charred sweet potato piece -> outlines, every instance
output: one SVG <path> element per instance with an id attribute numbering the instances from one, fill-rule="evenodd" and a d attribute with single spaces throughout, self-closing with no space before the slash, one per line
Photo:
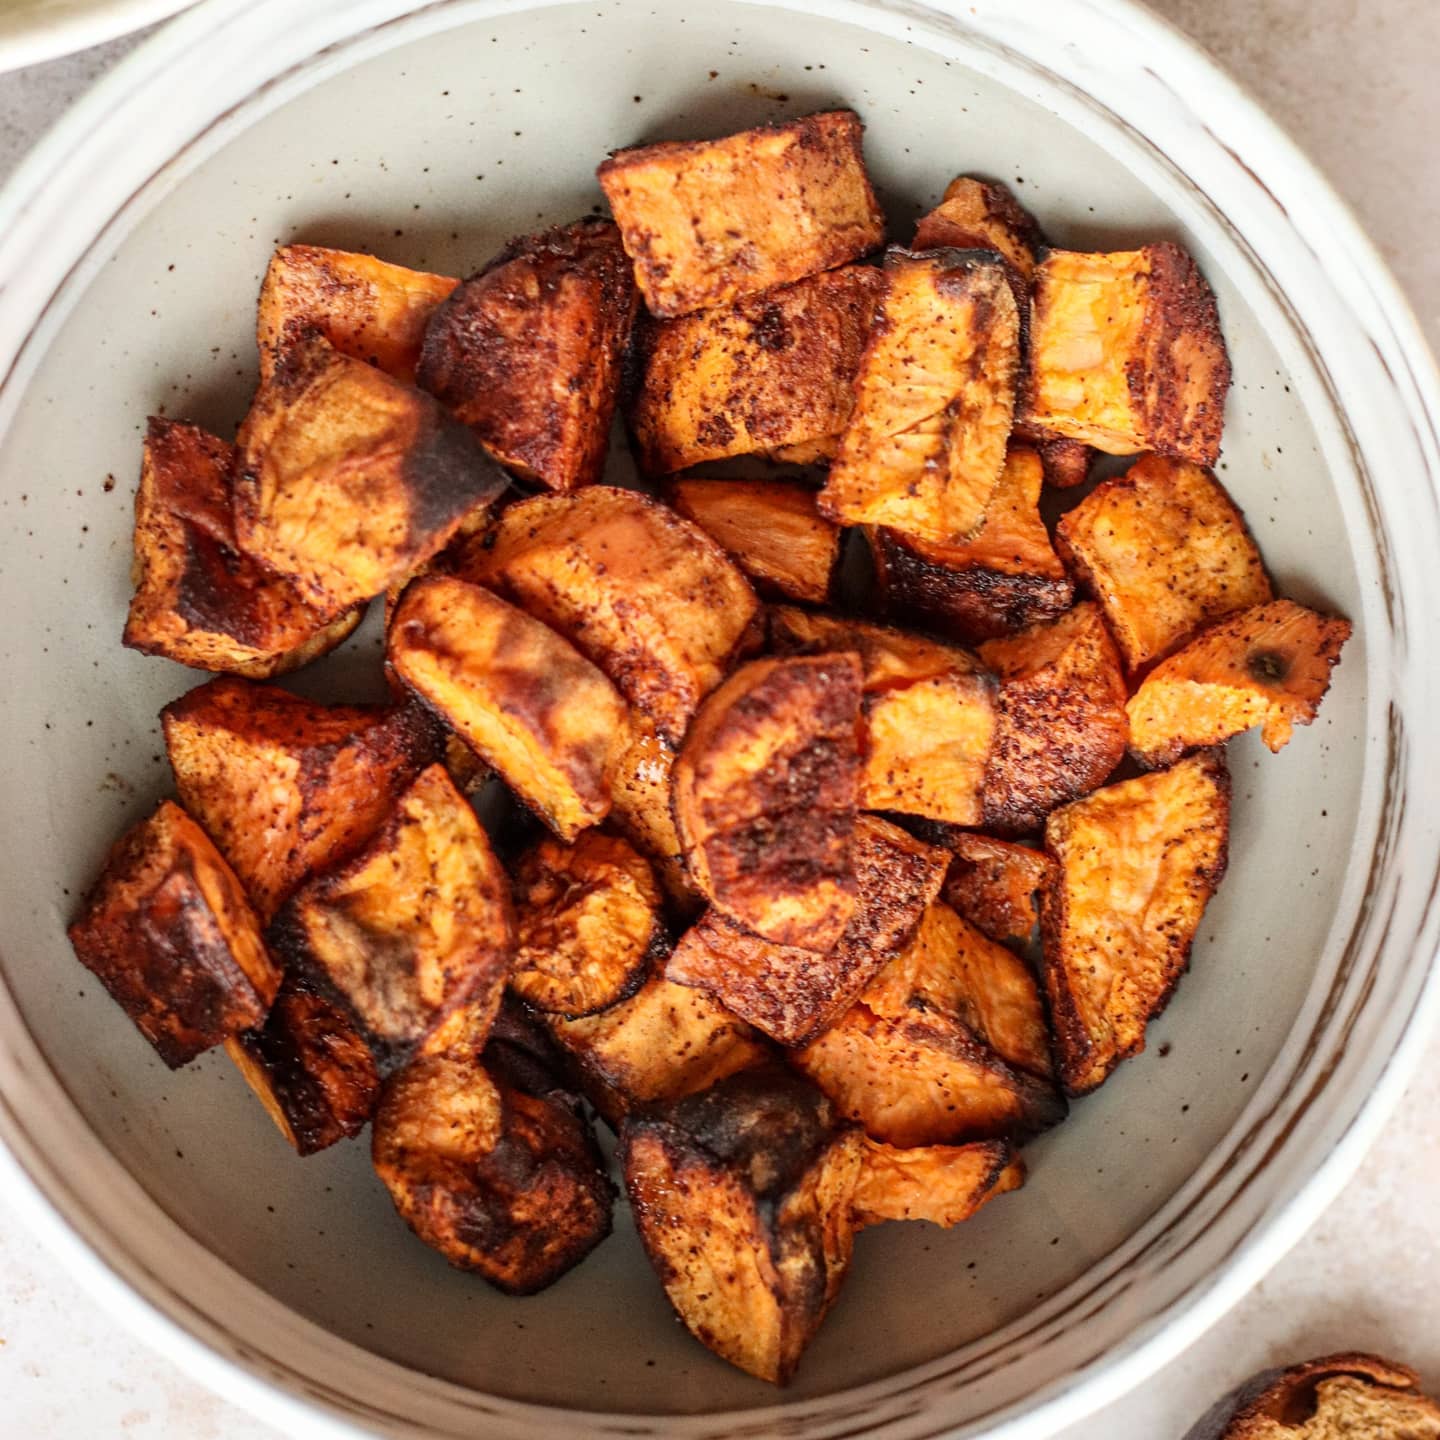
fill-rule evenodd
<path id="1" fill-rule="evenodd" d="M 1073 488 L 1083 484 L 1088 478 L 1094 452 L 1091 447 L 1079 441 L 1065 437 L 1035 437 L 1034 446 L 1041 459 L 1045 483 L 1059 489 Z M 1014 438 L 1019 441 L 1022 437 L 1018 426 Z"/>
<path id="2" fill-rule="evenodd" d="M 360 1028 L 383 1059 L 407 1053 L 460 1005 L 476 1006 L 482 1020 L 497 1010 L 510 964 L 513 928 L 508 881 L 473 810 L 438 763 L 424 770 L 398 799 L 384 824 L 357 854 L 305 881 L 280 910 L 269 932 L 274 949 L 294 966 L 320 979 L 348 1004 Z"/>
<path id="3" fill-rule="evenodd" d="M 274 998 L 282 976 L 264 946 L 258 920 L 236 876 L 199 825 L 174 803 L 166 801 L 148 818 L 132 828 L 112 847 L 101 875 L 68 932 L 78 959 L 95 974 L 170 1068 L 178 1068 L 232 1034 L 260 1023 Z"/>
<path id="4" fill-rule="evenodd" d="M 857 891 L 855 912 L 838 942 L 826 953 L 768 942 L 710 910 L 679 942 L 665 967 L 668 979 L 709 990 L 725 1007 L 784 1045 L 801 1046 L 831 1023 L 857 996 L 881 967 L 909 943 L 927 907 L 941 888 L 949 856 L 875 816 L 862 816 L 856 826 L 853 855 Z"/>
<path id="5" fill-rule="evenodd" d="M 467 425 L 496 459 L 519 475 L 563 493 L 600 480 L 620 387 L 621 366 L 638 302 L 632 271 L 614 224 L 593 218 L 512 241 L 489 265 L 458 288 L 430 317 L 418 370 L 418 382 Z"/>
<path id="6" fill-rule="evenodd" d="M 235 527 L 240 548 L 287 578 L 311 607 L 328 618 L 378 594 L 444 548 L 470 511 L 499 495 L 509 482 L 465 427 L 445 413 L 436 400 L 339 351 L 313 330 L 293 341 L 256 397 L 240 429 L 234 491 Z"/>
<path id="7" fill-rule="evenodd" d="M 926 1221 L 946 1229 L 968 1220 L 987 1202 L 1024 1185 L 1025 1171 L 1022 1161 L 1006 1141 L 982 1141 L 960 1146 L 923 1146 L 906 1149 L 866 1139 L 862 1143 L 860 1169 L 853 1202 L 856 1225 L 862 1227 L 889 1221 Z"/>
<path id="8" fill-rule="evenodd" d="M 1103 482 L 1058 523 L 1056 541 L 1067 563 L 1099 602 L 1129 668 L 1134 671 L 1166 655 L 1205 624 L 1272 599 L 1272 592 L 1257 548 L 1236 505 L 1212 474 L 1199 466 L 1147 455 L 1121 476 Z"/>
<path id="9" fill-rule="evenodd" d="M 825 603 L 840 552 L 841 530 L 818 513 L 813 488 L 797 482 L 748 480 L 693 479 L 676 481 L 669 492 L 674 508 L 707 532 L 763 592 L 806 603 Z"/>
<path id="10" fill-rule="evenodd" d="M 542 1290 L 582 1260 L 610 1233 L 613 1192 L 592 1135 L 573 1098 L 551 1088 L 535 1095 L 501 1077 L 488 1057 L 453 1053 L 419 1057 L 387 1082 L 372 1133 L 372 1161 L 398 1212 L 415 1234 L 457 1268 L 473 1271 L 505 1293 L 524 1295 Z"/>
<path id="11" fill-rule="evenodd" d="M 1314 719 L 1351 628 L 1347 620 L 1325 616 L 1287 600 L 1275 600 L 1232 615 L 1209 627 L 1151 671 L 1128 704 L 1131 755 L 1148 767 L 1168 765 L 1188 750 L 1216 745 L 1255 725 L 1263 725 L 1262 739 L 1273 753 L 1288 744 L 1295 724 L 1309 725 Z"/>
<path id="12" fill-rule="evenodd" d="M 1088 444 L 1106 453 L 1123 455 L 1148 450 L 1212 466 L 1218 457 L 1230 369 L 1213 293 L 1189 254 L 1168 241 L 1128 252 L 1096 254 L 1051 250 L 1035 270 L 1031 311 L 1030 364 L 1021 405 L 1021 422 Z"/>
<path id="13" fill-rule="evenodd" d="M 302 981 L 287 975 L 263 1026 L 227 1039 L 225 1050 L 287 1141 L 304 1157 L 359 1133 L 372 1115 L 380 1095 L 380 1079 L 373 1053 L 342 1007 Z"/>
<path id="14" fill-rule="evenodd" d="M 842 265 L 880 246 L 885 222 L 866 174 L 861 151 L 862 124 L 854 112 L 841 109 L 707 141 L 667 142 L 617 151 L 596 172 L 635 265 L 636 279 L 651 314 L 668 317 L 725 304 Z"/>
<path id="15" fill-rule="evenodd" d="M 561 838 L 567 840 L 604 819 L 610 808 L 609 780 L 629 743 L 628 713 L 623 700 L 604 676 L 549 627 L 474 584 L 450 576 L 428 575 L 412 583 L 395 613 L 387 643 L 388 662 L 400 679 L 441 715 Z"/>
<path id="16" fill-rule="evenodd" d="M 657 1112 L 628 1117 L 621 1129 L 620 1158 L 637 1230 L 676 1313 L 693 1335 L 720 1357 L 748 1373 L 777 1384 L 785 1384 L 837 1295 L 849 1266 L 854 1238 L 853 1199 L 860 1166 L 860 1136 L 837 1123 L 831 1103 L 804 1081 L 777 1068 L 744 1073 Z"/>
<path id="17" fill-rule="evenodd" d="M 949 184 L 939 204 L 918 221 L 912 247 L 917 251 L 942 248 L 990 250 L 999 254 L 1027 284 L 1035 269 L 1037 249 L 1044 243 L 1038 224 L 1003 184 L 984 182 L 969 176 L 959 176 Z"/>
<path id="18" fill-rule="evenodd" d="M 1103 784 L 1124 756 L 1128 733 L 1125 684 L 1118 654 L 1096 606 L 1086 601 L 1054 621 L 1038 624 L 1014 636 L 986 642 L 980 649 L 981 658 L 999 675 L 998 716 L 995 739 L 984 781 L 983 823 L 1006 834 L 1019 834 L 1036 828 L 1050 810 Z"/>
<path id="19" fill-rule="evenodd" d="M 264 923 L 304 876 L 351 853 L 380 825 L 395 800 L 436 756 L 439 744 L 436 726 L 417 706 L 379 707 L 325 706 L 274 688 L 227 677 L 210 682 L 173 701 L 162 712 L 165 741 L 182 805 L 199 821 L 232 866 Z"/>
<path id="20" fill-rule="evenodd" d="M 1146 1026 L 1165 1008 L 1185 966 L 1205 907 L 1224 874 L 1228 845 L 1230 785 L 1222 751 L 1203 751 L 1167 769 L 1109 786 L 1052 814 L 1046 824 L 1046 847 L 1058 866 L 1042 907 L 1045 971 L 1060 1077 L 1068 1093 L 1081 1094 L 1096 1088 L 1120 1062 L 1143 1050 Z"/>
<path id="21" fill-rule="evenodd" d="M 1020 350 L 1019 314 L 1004 264 L 971 252 L 942 250 L 919 253 L 892 250 L 885 261 L 885 285 L 857 375 L 854 407 L 820 499 L 821 511 L 843 524 L 887 525 L 924 540 L 951 544 L 977 530 L 1001 476 L 1012 420 Z"/>
<path id="22" fill-rule="evenodd" d="M 148 423 L 139 486 L 136 494 L 133 573 L 135 585 L 123 637 L 125 646 L 202 669 L 262 678 L 294 669 L 338 646 L 357 626 L 364 612 L 360 605 L 328 622 L 310 607 L 287 579 L 268 572 L 239 550 L 234 529 L 230 476 L 234 458 L 234 447 L 195 426 L 152 416 Z"/>
<path id="23" fill-rule="evenodd" d="M 759 607 L 746 577 L 704 531 L 654 499 L 634 491 L 595 485 L 573 496 L 540 496 L 510 507 L 465 570 L 467 577 L 495 586 L 565 637 L 612 679 L 623 695 L 672 743 L 679 743 L 699 702 L 723 678 Z"/>
<path id="24" fill-rule="evenodd" d="M 510 983 L 515 993 L 535 1010 L 573 1018 L 601 1011 L 627 998 L 643 984 L 665 939 L 660 913 L 660 892 L 649 863 L 623 839 L 592 831 L 581 835 L 571 847 L 548 839 L 522 858 L 516 872 L 517 943 Z"/>
<path id="25" fill-rule="evenodd" d="M 860 764 L 861 667 L 857 657 L 849 653 L 754 661 L 742 667 L 702 704 L 675 763 L 672 784 L 674 813 L 692 881 L 719 911 L 767 940 L 824 951 L 839 939 L 854 912 L 856 887 L 852 858 Z"/>
<path id="26" fill-rule="evenodd" d="M 413 382 L 426 325 L 435 310 L 458 285 L 457 279 L 414 271 L 367 255 L 308 245 L 290 245 L 279 248 L 272 257 L 261 288 L 258 310 L 257 336 L 262 380 L 270 378 L 289 342 L 315 328 L 341 353 L 367 362 L 404 383 Z"/>
<path id="27" fill-rule="evenodd" d="M 874 528 L 870 538 L 881 592 L 890 611 L 970 644 L 997 637 L 1062 614 L 1072 603 L 1074 586 L 1053 548 L 1038 508 L 1044 470 L 1036 451 L 1013 447 L 976 535 L 953 545 L 925 541 L 884 526 Z"/>
<path id="28" fill-rule="evenodd" d="M 998 941 L 1029 940 L 1039 920 L 1038 896 L 1050 879 L 1053 863 L 1043 852 L 988 836 L 962 832 L 955 834 L 951 843 L 954 855 L 944 888 L 945 901 L 985 934 Z"/>
<path id="29" fill-rule="evenodd" d="M 831 452 L 850 415 L 856 374 L 883 282 L 880 270 L 852 265 L 669 321 L 641 321 L 638 329 L 635 386 L 627 411 L 643 468 L 653 474 L 668 474 L 703 462 L 767 451 L 798 464 L 817 447 Z"/>
<path id="30" fill-rule="evenodd" d="M 689 879 L 671 806 L 671 783 L 676 751 L 656 734 L 653 723 L 637 715 L 633 719 L 634 739 L 619 761 L 611 783 L 613 805 L 610 820 L 631 843 L 650 860 L 670 902 L 683 914 L 692 914 L 703 905 L 703 898 Z"/>

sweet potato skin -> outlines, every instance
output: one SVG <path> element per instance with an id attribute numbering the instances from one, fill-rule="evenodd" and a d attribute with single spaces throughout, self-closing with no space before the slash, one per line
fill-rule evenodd
<path id="1" fill-rule="evenodd" d="M 856 1223 L 860 1227 L 891 1221 L 926 1221 L 946 1229 L 969 1219 L 991 1200 L 1022 1186 L 1025 1176 L 1024 1164 L 1007 1141 L 981 1141 L 962 1146 L 929 1146 L 901 1148 L 865 1139 L 853 1205 Z"/>
<path id="2" fill-rule="evenodd" d="M 918 251 L 942 248 L 992 250 L 999 254 L 1028 286 L 1035 267 L 1036 253 L 1044 241 L 1038 225 L 1005 185 L 961 175 L 949 184 L 940 203 L 918 221 L 912 248 Z"/>
<path id="3" fill-rule="evenodd" d="M 1039 920 L 1038 897 L 1051 878 L 1053 863 L 1044 852 L 988 836 L 958 831 L 950 841 L 954 854 L 944 888 L 944 900 L 991 939 L 1003 942 L 1029 940 Z"/>

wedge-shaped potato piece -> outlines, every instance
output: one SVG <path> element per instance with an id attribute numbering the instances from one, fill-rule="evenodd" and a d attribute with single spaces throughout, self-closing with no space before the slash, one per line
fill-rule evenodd
<path id="1" fill-rule="evenodd" d="M 813 488 L 800 483 L 781 481 L 694 479 L 676 481 L 669 492 L 674 507 L 716 540 L 762 592 L 807 603 L 824 603 L 828 597 L 840 550 L 841 530 L 819 514 Z"/>
<path id="2" fill-rule="evenodd" d="M 162 711 L 165 740 L 182 805 L 201 823 L 234 869 L 261 918 L 266 923 L 302 877 L 351 853 L 375 830 L 416 775 L 437 757 L 438 729 L 418 706 L 376 707 L 325 706 L 272 687 L 228 678 L 212 681 L 175 700 Z"/>
<path id="3" fill-rule="evenodd" d="M 905 1149 L 866 1139 L 862 1143 L 860 1170 L 853 1203 L 856 1223 L 859 1228 L 888 1221 L 925 1221 L 948 1229 L 969 1219 L 990 1200 L 1021 1187 L 1025 1177 L 1024 1163 L 1005 1141 L 983 1141 L 961 1146 L 924 1146 Z"/>
<path id="4" fill-rule="evenodd" d="M 512 241 L 488 266 L 457 289 L 429 320 L 417 382 L 441 400 L 508 469 L 562 493 L 600 480 L 619 391 L 622 362 L 638 302 L 632 271 L 613 223 L 591 218 Z"/>
<path id="5" fill-rule="evenodd" d="M 818 458 L 817 449 L 830 451 L 850 416 L 856 374 L 884 280 L 879 269 L 852 265 L 671 321 L 642 321 L 638 329 L 635 388 L 627 409 L 643 469 L 666 475 L 703 462 L 770 450 L 797 464 Z"/>
<path id="6" fill-rule="evenodd" d="M 1170 764 L 1188 750 L 1216 745 L 1255 725 L 1263 725 L 1262 740 L 1273 753 L 1288 744 L 1295 724 L 1308 725 L 1313 721 L 1352 628 L 1347 620 L 1325 616 L 1287 600 L 1275 600 L 1238 613 L 1209 627 L 1150 672 L 1128 704 L 1131 755 L 1148 768 Z"/>
<path id="7" fill-rule="evenodd" d="M 703 906 L 704 900 L 689 879 L 671 805 L 672 776 L 676 750 L 657 736 L 652 722 L 641 716 L 633 716 L 634 740 L 619 761 L 611 783 L 613 805 L 610 820 L 633 845 L 650 860 L 672 906 L 682 915 L 691 915 Z"/>
<path id="8" fill-rule="evenodd" d="M 1120 1062 L 1143 1050 L 1146 1027 L 1165 1007 L 1185 967 L 1205 907 L 1224 874 L 1228 850 L 1230 783 L 1222 751 L 1202 751 L 1167 769 L 1109 786 L 1052 814 L 1046 825 L 1046 848 L 1059 865 L 1042 907 L 1045 971 L 1060 1077 L 1068 1093 L 1081 1094 L 1096 1088 Z"/>
<path id="9" fill-rule="evenodd" d="M 917 224 L 913 246 L 916 251 L 942 248 L 990 250 L 999 254 L 1028 285 L 1035 267 L 1037 250 L 1044 242 L 1038 225 L 1004 184 L 985 182 L 969 176 L 959 176 L 948 185 L 940 204 L 921 218 Z"/>
<path id="10" fill-rule="evenodd" d="M 97 976 L 170 1068 L 178 1068 L 232 1034 L 260 1023 L 274 998 L 282 976 L 264 946 L 259 923 L 238 879 L 202 829 L 178 806 L 167 800 L 147 819 L 130 829 L 112 848 L 100 876 L 68 933 L 78 959 Z"/>
<path id="11" fill-rule="evenodd" d="M 709 990 L 727 1008 L 786 1046 L 804 1045 L 842 1013 L 888 960 L 905 949 L 943 881 L 949 861 L 947 853 L 925 844 L 876 816 L 861 816 L 855 830 L 853 857 L 857 891 L 855 912 L 839 941 L 826 953 L 768 942 L 710 910 L 679 942 L 665 967 L 668 979 Z"/>
<path id="12" fill-rule="evenodd" d="M 368 362 L 400 381 L 413 382 L 426 326 L 434 311 L 458 285 L 457 279 L 411 270 L 367 255 L 308 245 L 288 245 L 275 251 L 262 284 L 258 309 L 257 335 L 262 381 L 270 378 L 287 346 L 308 330 L 318 330 L 340 353 Z"/>
<path id="13" fill-rule="evenodd" d="M 297 968 L 329 984 L 349 1006 L 357 1023 L 383 1060 L 404 1055 L 456 1009 L 467 1004 L 492 1017 L 498 1007 L 510 963 L 514 934 L 508 881 L 475 814 L 440 764 L 424 769 L 398 800 L 384 824 L 356 855 L 307 879 L 280 910 L 268 933 L 275 951 Z"/>
<path id="14" fill-rule="evenodd" d="M 508 480 L 464 426 L 445 412 L 436 400 L 333 348 L 318 332 L 308 332 L 288 346 L 269 381 L 261 387 L 240 429 L 234 490 L 236 535 L 241 549 L 289 579 L 310 606 L 324 616 L 337 616 L 355 603 L 373 598 L 444 548 L 471 510 L 505 490 Z"/>
<path id="15" fill-rule="evenodd" d="M 1013 447 L 979 529 L 972 539 L 952 544 L 939 544 L 914 538 L 888 527 L 875 527 L 870 536 L 879 585 L 889 611 L 969 643 L 997 637 L 1064 613 L 1073 600 L 1073 585 L 1053 546 L 1037 508 L 1044 476 L 1041 460 L 1034 450 Z"/>
<path id="16" fill-rule="evenodd" d="M 125 646 L 199 668 L 261 678 L 294 669 L 338 646 L 356 627 L 364 613 L 361 605 L 326 623 L 285 578 L 273 574 L 239 551 L 234 529 L 230 480 L 234 447 L 195 426 L 151 416 L 148 425 L 135 511 L 133 572 L 136 586 L 123 635 Z"/>
<path id="17" fill-rule="evenodd" d="M 1104 482 L 1060 520 L 1056 537 L 1062 556 L 1099 602 L 1128 666 L 1134 671 L 1166 655 L 1206 624 L 1273 598 L 1259 552 L 1237 507 L 1212 473 L 1199 466 L 1147 455 L 1121 476 Z"/>
<path id="18" fill-rule="evenodd" d="M 629 1117 L 621 1128 L 620 1160 L 639 1235 L 677 1314 L 692 1334 L 717 1355 L 760 1379 L 785 1384 L 838 1293 L 850 1263 L 854 1232 L 853 1199 L 861 1161 L 861 1137 L 836 1122 L 832 1107 L 822 1094 L 791 1073 L 769 1069 L 743 1073 L 659 1112 Z"/>
<path id="19" fill-rule="evenodd" d="M 1212 466 L 1218 457 L 1230 369 L 1213 293 L 1189 254 L 1168 241 L 1128 252 L 1097 254 L 1051 250 L 1035 270 L 1031 312 L 1030 363 L 1021 409 L 1021 422 L 1088 444 L 1106 453 L 1124 455 L 1148 450 Z"/>
<path id="20" fill-rule="evenodd" d="M 1126 689 L 1118 655 L 1097 606 L 1085 601 L 1054 621 L 1033 626 L 1016 635 L 982 644 L 980 656 L 1000 677 L 996 735 L 984 782 L 983 824 L 1006 834 L 1019 834 L 1036 828 L 1052 809 L 1094 789 L 1110 775 L 1124 755 L 1127 740 Z"/>
<path id="21" fill-rule="evenodd" d="M 659 888 L 649 863 L 623 839 L 592 831 L 581 835 L 571 847 L 548 839 L 522 858 L 516 872 L 517 941 L 510 983 L 515 993 L 535 1010 L 573 1018 L 601 1011 L 629 997 L 642 985 L 665 944 Z"/>
<path id="22" fill-rule="evenodd" d="M 534 1095 L 515 1083 L 515 1071 L 502 1075 L 502 1058 L 487 1050 L 482 1057 L 458 1053 L 419 1057 L 387 1082 L 372 1133 L 372 1161 L 398 1212 L 415 1234 L 457 1268 L 473 1271 L 507 1294 L 527 1295 L 542 1290 L 579 1262 L 610 1233 L 613 1192 L 593 1137 L 573 1098 L 551 1088 Z"/>
<path id="23" fill-rule="evenodd" d="M 303 981 L 287 975 L 263 1026 L 227 1039 L 224 1048 L 283 1135 L 302 1157 L 360 1133 L 373 1113 L 380 1097 L 380 1077 L 370 1048 L 343 1008 Z"/>
<path id="24" fill-rule="evenodd" d="M 855 405 L 820 500 L 821 510 L 843 524 L 888 525 L 920 539 L 950 544 L 976 531 L 1000 479 L 1012 422 L 1020 349 L 1019 314 L 1004 264 L 972 252 L 945 250 L 916 253 L 893 249 L 886 258 L 884 289 L 857 377 Z"/>
<path id="25" fill-rule="evenodd" d="M 674 813 L 692 880 L 720 912 L 767 940 L 824 951 L 840 939 L 854 911 L 856 888 L 852 854 L 860 763 L 861 667 L 856 655 L 847 653 L 750 662 L 709 697 L 695 718 L 675 764 L 672 783 Z"/>
<path id="26" fill-rule="evenodd" d="M 891 628 L 781 605 L 770 610 L 771 644 L 784 654 L 852 650 L 860 655 L 864 669 L 863 700 L 866 746 L 860 785 L 861 807 L 917 815 L 958 824 L 977 824 L 982 816 L 982 787 L 996 729 L 995 682 L 969 651 Z"/>
<path id="27" fill-rule="evenodd" d="M 603 820 L 610 809 L 610 779 L 630 740 L 628 710 L 610 682 L 553 630 L 478 586 L 450 576 L 430 575 L 411 584 L 395 614 L 386 650 L 392 670 L 452 727 L 563 840 Z"/>
<path id="28" fill-rule="evenodd" d="M 862 124 L 853 111 L 843 110 L 816 114 L 707 141 L 662 143 L 615 152 L 596 172 L 635 265 L 636 278 L 650 313 L 666 317 L 726 304 L 742 296 L 767 291 L 855 259 L 881 245 L 885 221 L 866 174 L 861 151 Z"/>
<path id="29" fill-rule="evenodd" d="M 945 901 L 985 934 L 998 941 L 1026 941 L 1032 936 L 1039 919 L 1038 896 L 1048 884 L 1054 863 L 1041 851 L 988 836 L 959 831 L 950 842 L 954 853 L 944 889 Z"/>
<path id="30" fill-rule="evenodd" d="M 488 540 L 464 571 L 467 577 L 500 589 L 562 635 L 611 678 L 628 700 L 652 720 L 661 736 L 677 745 L 700 701 L 723 678 L 757 614 L 758 603 L 744 575 L 704 531 L 654 499 L 634 491 L 596 485 L 570 497 L 540 496 L 506 509 Z"/>

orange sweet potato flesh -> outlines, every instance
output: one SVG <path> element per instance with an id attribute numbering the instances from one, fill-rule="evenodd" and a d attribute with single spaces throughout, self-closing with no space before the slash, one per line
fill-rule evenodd
<path id="1" fill-rule="evenodd" d="M 1021 1187 L 1026 1176 L 1023 1162 L 1006 1141 L 982 1141 L 960 1146 L 927 1146 L 901 1148 L 866 1139 L 862 1145 L 859 1175 L 853 1200 L 856 1225 L 862 1227 L 889 1221 L 925 1221 L 948 1229 L 971 1218 L 990 1200 Z"/>
<path id="2" fill-rule="evenodd" d="M 982 181 L 970 176 L 959 176 L 949 184 L 939 205 L 922 217 L 917 224 L 913 246 L 916 251 L 940 248 L 995 250 L 1028 284 L 1035 268 L 1037 247 L 1043 242 L 1038 225 L 1003 184 Z"/>
<path id="3" fill-rule="evenodd" d="M 671 805 L 672 776 L 676 750 L 656 734 L 653 723 L 637 715 L 632 717 L 634 738 L 617 763 L 611 782 L 612 807 L 610 822 L 651 862 L 670 902 L 681 915 L 694 915 L 705 902 L 689 879 Z"/>
<path id="4" fill-rule="evenodd" d="M 959 831 L 949 841 L 954 855 L 944 889 L 945 901 L 985 934 L 998 941 L 1026 941 L 1033 934 L 1039 918 L 1038 896 L 1048 882 L 1053 864 L 1043 852 L 985 835 Z"/>

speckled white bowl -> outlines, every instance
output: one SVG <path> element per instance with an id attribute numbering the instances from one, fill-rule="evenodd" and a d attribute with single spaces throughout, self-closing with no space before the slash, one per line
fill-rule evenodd
<path id="1" fill-rule="evenodd" d="M 991 0 L 946 6 L 876 0 L 524 3 L 501 0 L 207 0 L 128 59 L 47 139 L 0 199 L 0 666 L 11 681 L 0 785 L 0 1124 L 7 1184 L 95 1290 L 155 1342 L 232 1397 L 305 1436 L 930 1436 L 1041 1436 L 1134 1384 L 1222 1313 L 1325 1205 L 1383 1121 L 1437 1002 L 1435 889 L 1440 868 L 1440 753 L 1426 741 L 1440 712 L 1437 378 L 1403 301 L 1347 212 L 1268 121 L 1180 37 L 1123 0 Z M 598 202 L 592 166 L 611 147 L 651 137 L 705 134 L 836 103 L 852 103 L 868 120 L 867 153 L 898 233 L 962 169 L 1006 178 L 1062 244 L 1109 247 L 1174 235 L 1196 251 L 1216 286 L 1235 365 L 1223 469 L 1285 591 L 1347 612 L 1358 624 L 1321 720 L 1277 758 L 1239 742 L 1231 873 L 1205 922 L 1190 976 L 1141 1057 L 1032 1149 L 1032 1183 L 955 1233 L 898 1225 L 865 1235 L 847 1289 L 789 1392 L 778 1394 L 712 1360 L 675 1326 L 622 1213 L 613 1240 L 549 1293 L 513 1302 L 448 1269 L 397 1222 L 359 1143 L 298 1163 L 221 1057 L 171 1076 L 68 954 L 62 927 L 112 837 L 166 789 L 155 711 L 198 677 L 120 649 L 131 494 L 144 415 L 160 408 L 226 430 L 243 410 L 253 378 L 253 294 L 272 245 L 290 237 L 375 249 L 402 262 L 465 274 L 512 232 L 574 217 Z M 353 694 L 376 681 L 372 633 L 299 684 Z"/>

